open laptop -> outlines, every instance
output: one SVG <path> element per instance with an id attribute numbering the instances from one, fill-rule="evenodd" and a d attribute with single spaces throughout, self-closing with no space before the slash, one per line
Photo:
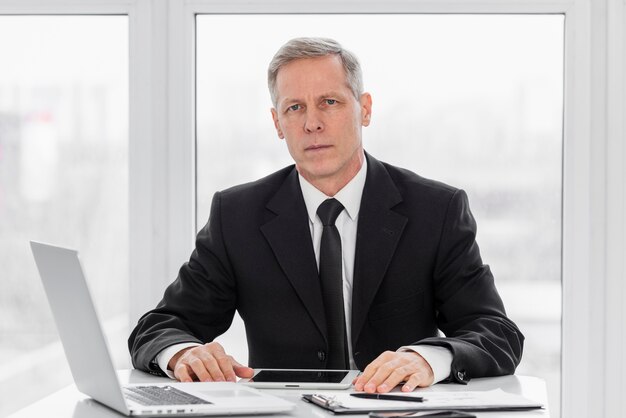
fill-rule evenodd
<path id="1" fill-rule="evenodd" d="M 31 241 L 31 247 L 77 388 L 83 393 L 113 409 L 128 416 L 238 415 L 275 413 L 291 411 L 296 405 L 285 400 L 236 383 L 181 383 L 175 382 L 120 385 L 109 352 L 78 257 L 77 251 Z"/>

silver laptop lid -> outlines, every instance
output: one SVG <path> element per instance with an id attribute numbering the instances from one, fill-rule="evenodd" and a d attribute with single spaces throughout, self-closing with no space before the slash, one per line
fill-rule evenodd
<path id="1" fill-rule="evenodd" d="M 126 415 L 131 414 L 123 396 L 111 358 L 106 340 L 102 331 L 82 269 L 77 251 L 31 241 L 31 247 L 54 318 L 75 383 L 79 390 L 96 400 Z"/>

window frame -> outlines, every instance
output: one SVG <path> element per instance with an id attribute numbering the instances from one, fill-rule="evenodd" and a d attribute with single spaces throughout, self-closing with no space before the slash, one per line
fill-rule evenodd
<path id="1" fill-rule="evenodd" d="M 622 353 L 626 346 L 626 283 L 626 241 L 626 147 L 624 143 L 626 112 L 626 0 L 399 0 L 392 2 L 381 0 L 229 0 L 1 0 L 0 14 L 124 14 L 129 16 L 130 52 L 129 226 L 131 325 L 160 299 L 164 288 L 175 276 L 181 263 L 189 257 L 195 237 L 195 15 L 202 13 L 446 13 L 564 14 L 565 18 L 565 57 L 562 231 L 562 416 L 574 417 L 625 415 L 626 361 Z"/>

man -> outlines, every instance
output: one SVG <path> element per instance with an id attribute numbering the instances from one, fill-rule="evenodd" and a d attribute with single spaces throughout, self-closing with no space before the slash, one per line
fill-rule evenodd
<path id="1" fill-rule="evenodd" d="M 275 54 L 268 71 L 273 120 L 279 137 L 285 141 L 295 164 L 262 179 L 214 194 L 209 223 L 198 233 L 195 250 L 156 308 L 142 317 L 128 340 L 134 366 L 153 373 L 169 375 L 183 381 L 220 381 L 252 376 L 252 370 L 229 356 L 213 339 L 227 330 L 237 309 L 246 325 L 250 367 L 285 368 L 357 368 L 364 371 L 355 381 L 355 390 L 384 393 L 403 382 L 403 392 L 445 380 L 466 383 L 470 378 L 513 373 L 522 355 L 523 335 L 507 317 L 488 266 L 483 265 L 475 239 L 476 227 L 464 192 L 379 161 L 362 150 L 362 127 L 371 123 L 372 97 L 363 91 L 359 60 L 331 39 L 300 38 L 289 41 Z"/>

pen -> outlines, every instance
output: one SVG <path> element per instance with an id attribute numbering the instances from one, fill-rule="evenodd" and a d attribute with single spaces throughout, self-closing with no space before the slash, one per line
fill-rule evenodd
<path id="1" fill-rule="evenodd" d="M 350 393 L 350 396 L 366 399 L 391 400 L 397 401 L 420 402 L 424 401 L 424 397 L 418 397 L 401 395 L 381 394 L 356 393 Z"/>

